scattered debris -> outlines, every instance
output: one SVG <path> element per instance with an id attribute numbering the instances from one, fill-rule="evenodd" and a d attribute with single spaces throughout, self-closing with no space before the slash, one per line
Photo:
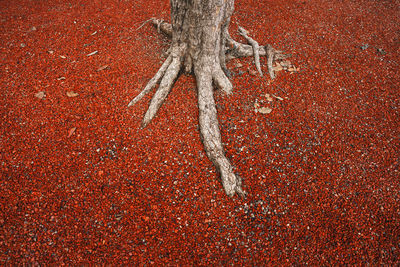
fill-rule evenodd
<path id="1" fill-rule="evenodd" d="M 46 96 L 45 92 L 43 91 L 41 91 L 37 93 L 36 92 L 35 97 L 36 97 L 40 99 L 44 99 Z"/>
<path id="2" fill-rule="evenodd" d="M 360 47 L 361 50 L 365 50 L 370 46 L 368 44 L 364 44 Z"/>
<path id="3" fill-rule="evenodd" d="M 76 127 L 71 128 L 68 132 L 68 137 L 67 135 L 68 138 L 72 136 L 76 130 Z"/>
<path id="4" fill-rule="evenodd" d="M 66 78 L 67 77 L 62 77 L 64 76 L 57 78 L 57 80 L 65 80 Z"/>
<path id="5" fill-rule="evenodd" d="M 79 95 L 78 93 L 71 91 L 69 91 L 65 94 L 69 97 L 75 97 Z"/>
<path id="6" fill-rule="evenodd" d="M 274 67 L 273 65 L 273 69 L 275 72 L 283 70 L 283 67 L 278 63 L 276 63 Z"/>
<path id="7" fill-rule="evenodd" d="M 66 57 L 62 55 L 59 56 L 61 57 L 59 58 L 66 59 Z"/>
<path id="8" fill-rule="evenodd" d="M 290 73 L 294 73 L 299 71 L 300 69 L 298 66 L 297 68 L 293 65 L 292 65 L 286 70 L 290 72 Z"/>
<path id="9" fill-rule="evenodd" d="M 97 69 L 97 71 L 101 71 L 109 68 L 109 66 L 108 65 L 104 65 L 100 67 Z"/>
<path id="10" fill-rule="evenodd" d="M 97 49 L 96 51 L 90 53 L 85 56 L 89 56 L 87 57 L 94 55 L 98 53 Z"/>
<path id="11" fill-rule="evenodd" d="M 272 94 L 272 98 L 273 97 L 281 101 L 285 100 L 281 97 L 277 96 L 276 96 Z"/>
<path id="12" fill-rule="evenodd" d="M 254 108 L 255 108 L 254 112 L 256 113 L 260 112 L 258 113 L 264 114 L 268 114 L 272 112 L 272 109 L 267 107 L 260 107 L 260 104 L 256 101 L 254 104 Z"/>
<path id="13" fill-rule="evenodd" d="M 267 107 L 262 107 L 257 110 L 257 111 L 262 114 L 268 114 L 272 112 L 272 109 Z"/>
<path id="14" fill-rule="evenodd" d="M 288 60 L 284 60 L 284 61 L 277 62 L 273 67 L 273 68 L 274 71 L 278 71 L 285 70 L 290 72 L 291 73 L 299 72 L 300 68 L 295 66 Z"/>
<path id="15" fill-rule="evenodd" d="M 382 48 L 376 48 L 377 52 L 382 55 L 385 55 L 386 54 L 386 50 L 385 52 Z"/>
<path id="16" fill-rule="evenodd" d="M 95 35 L 96 33 L 97 35 L 97 31 L 96 31 L 92 33 L 91 36 Z"/>
<path id="17" fill-rule="evenodd" d="M 267 100 L 267 101 L 272 102 L 273 100 L 273 99 L 270 94 L 267 93 L 265 96 Z"/>

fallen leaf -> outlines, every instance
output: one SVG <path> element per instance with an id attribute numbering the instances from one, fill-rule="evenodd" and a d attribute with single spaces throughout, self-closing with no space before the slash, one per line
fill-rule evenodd
<path id="1" fill-rule="evenodd" d="M 76 129 L 76 127 L 71 128 L 68 132 L 68 138 L 72 136 L 74 133 Z"/>
<path id="2" fill-rule="evenodd" d="M 106 69 L 110 67 L 108 65 L 104 65 L 100 67 L 96 70 L 99 71 L 101 71 Z"/>
<path id="3" fill-rule="evenodd" d="M 273 97 L 281 101 L 285 100 L 283 98 L 278 96 L 272 95 Z"/>
<path id="4" fill-rule="evenodd" d="M 71 91 L 69 91 L 65 94 L 69 97 L 75 97 L 79 95 L 78 93 Z"/>
<path id="5" fill-rule="evenodd" d="M 290 61 L 288 60 L 283 60 L 285 61 L 281 61 L 280 64 L 282 67 L 282 68 L 286 70 L 287 69 L 292 65 Z"/>
<path id="6" fill-rule="evenodd" d="M 288 68 L 288 69 L 289 72 L 294 73 L 292 72 L 297 72 L 299 69 L 292 65 Z"/>
<path id="7" fill-rule="evenodd" d="M 254 107 L 255 109 L 259 108 L 259 103 L 257 102 L 254 103 Z"/>
<path id="8" fill-rule="evenodd" d="M 97 49 L 96 51 L 93 52 L 86 55 L 87 56 L 89 57 L 90 56 L 94 55 L 98 53 Z"/>
<path id="9" fill-rule="evenodd" d="M 283 67 L 278 63 L 276 63 L 276 64 L 273 68 L 274 71 L 279 71 L 283 70 Z"/>
<path id="10" fill-rule="evenodd" d="M 46 95 L 44 91 L 41 91 L 37 93 L 36 92 L 35 97 L 36 97 L 40 99 L 46 98 L 45 97 Z"/>
<path id="11" fill-rule="evenodd" d="M 263 108 L 259 108 L 258 111 L 259 112 L 262 114 L 268 114 L 272 112 L 272 109 L 267 107 L 261 107 Z"/>

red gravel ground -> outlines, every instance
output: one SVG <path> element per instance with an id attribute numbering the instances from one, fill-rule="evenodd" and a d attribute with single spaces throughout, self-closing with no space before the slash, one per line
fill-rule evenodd
<path id="1" fill-rule="evenodd" d="M 233 37 L 243 42 L 236 32 L 239 25 L 249 30 L 251 36 L 262 44 L 270 44 L 293 55 L 289 60 L 300 70 L 296 73 L 280 71 L 275 80 L 250 75 L 255 68 L 250 57 L 228 63 L 236 75 L 231 78 L 236 91 L 229 96 L 216 92 L 221 130 L 227 154 L 244 180 L 247 199 L 228 198 L 224 193 L 214 167 L 205 155 L 198 131 L 196 89 L 193 76 L 181 76 L 158 115 L 146 129 L 138 129 L 151 95 L 128 110 L 127 104 L 156 72 L 165 56 L 169 41 L 149 24 L 138 30 L 139 24 L 152 17 L 169 19 L 169 1 L 65 0 L 32 1 L 4 0 L 0 2 L 1 147 L 0 222 L 0 265 L 31 264 L 45 265 L 103 263 L 109 264 L 232 265 L 263 265 L 400 264 L 399 96 L 400 1 L 391 0 L 319 0 L 261 1 L 237 0 L 231 30 Z M 254 113 L 255 102 L 272 109 L 270 114 Z M 269 101 L 266 94 L 281 97 Z"/>

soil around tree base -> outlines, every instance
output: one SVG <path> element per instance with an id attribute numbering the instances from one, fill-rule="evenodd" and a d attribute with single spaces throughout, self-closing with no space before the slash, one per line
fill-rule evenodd
<path id="1" fill-rule="evenodd" d="M 0 143 L 0 263 L 4 265 L 29 264 L 54 265 L 66 264 L 195 265 L 293 265 L 297 264 L 326 265 L 350 264 L 399 265 L 400 252 L 399 175 L 399 31 L 399 1 L 269 1 L 268 5 L 255 1 L 237 1 L 230 31 L 234 39 L 245 42 L 237 32 L 238 26 L 246 28 L 254 40 L 292 54 L 291 60 L 297 71 L 279 71 L 273 81 L 266 75 L 258 77 L 252 58 L 234 59 L 226 65 L 232 74 L 233 93 L 228 96 L 219 92 L 214 93 L 224 146 L 228 157 L 244 181 L 247 198 L 233 200 L 225 195 L 213 165 L 204 153 L 199 134 L 196 84 L 192 76 L 181 75 L 150 127 L 139 129 L 151 96 L 147 96 L 131 109 L 125 107 L 132 97 L 140 92 L 166 59 L 169 40 L 148 25 L 136 30 L 146 20 L 153 17 L 169 20 L 169 1 L 45 1 L 17 1 L 0 1 L 0 84 L 1 100 Z M 265 59 L 261 58 L 261 69 L 267 74 Z"/>

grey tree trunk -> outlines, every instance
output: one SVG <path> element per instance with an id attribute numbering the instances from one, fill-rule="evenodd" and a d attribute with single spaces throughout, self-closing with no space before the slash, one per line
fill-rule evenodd
<path id="1" fill-rule="evenodd" d="M 254 40 L 247 36 L 247 31 L 241 28 L 241 33 L 251 45 L 240 44 L 230 38 L 228 28 L 234 8 L 234 0 L 171 0 L 171 24 L 155 19 L 150 20 L 160 29 L 172 38 L 172 42 L 167 59 L 156 74 L 149 82 L 141 93 L 130 102 L 128 106 L 135 104 L 159 82 L 159 87 L 152 99 L 143 120 L 142 127 L 146 127 L 155 115 L 170 91 L 181 69 L 187 73 L 194 73 L 197 82 L 200 132 L 206 154 L 216 167 L 220 174 L 223 187 L 227 195 L 232 196 L 236 193 L 243 196 L 242 181 L 240 177 L 234 173 L 232 165 L 224 153 L 219 127 L 215 102 L 213 94 L 213 83 L 228 94 L 232 91 L 232 85 L 227 76 L 226 59 L 244 56 L 254 56 L 257 67 L 262 75 L 258 59 L 260 55 L 266 55 L 271 62 L 268 66 L 269 72 L 273 74 L 272 63 L 274 59 L 282 59 L 284 55 L 270 47 L 260 47 Z"/>

